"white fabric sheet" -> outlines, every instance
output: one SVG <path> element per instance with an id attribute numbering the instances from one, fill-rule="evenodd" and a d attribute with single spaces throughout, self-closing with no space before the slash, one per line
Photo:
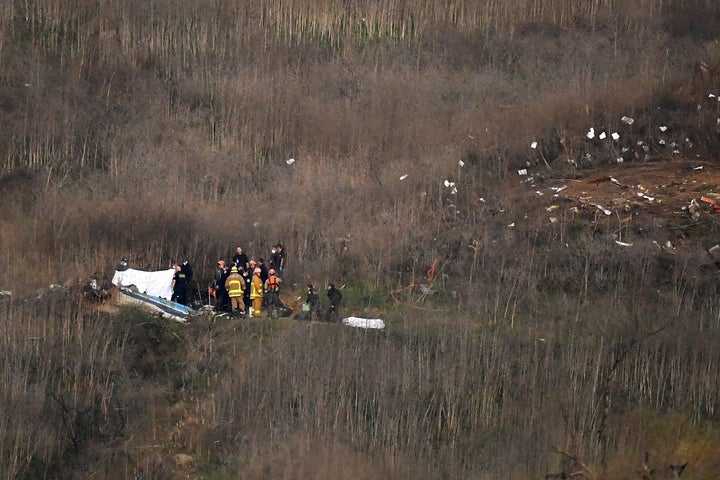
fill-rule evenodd
<path id="1" fill-rule="evenodd" d="M 115 286 L 126 286 L 135 285 L 139 292 L 158 297 L 170 300 L 172 296 L 172 280 L 175 273 L 174 269 L 150 272 L 132 269 L 128 269 L 124 271 L 115 271 L 112 282 Z"/>
<path id="2" fill-rule="evenodd" d="M 380 319 L 368 319 L 356 317 L 343 318 L 342 323 L 345 325 L 354 327 L 358 328 L 371 329 L 383 329 L 385 325 L 384 321 Z"/>

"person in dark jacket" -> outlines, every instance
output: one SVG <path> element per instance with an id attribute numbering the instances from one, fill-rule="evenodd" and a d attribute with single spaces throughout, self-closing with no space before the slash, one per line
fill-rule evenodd
<path id="1" fill-rule="evenodd" d="M 260 257 L 262 258 L 259 258 L 256 266 L 261 269 L 261 272 L 260 277 L 263 284 L 264 285 L 267 280 L 269 276 L 269 271 L 265 263 L 264 258 Z"/>
<path id="2" fill-rule="evenodd" d="M 334 322 L 338 320 L 339 316 L 339 307 L 342 297 L 342 293 L 337 289 L 333 283 L 330 283 L 328 286 L 327 294 L 330 304 L 328 311 L 326 313 L 326 321 L 330 322 Z"/>
<path id="3" fill-rule="evenodd" d="M 230 270 L 224 260 L 218 260 L 218 269 L 216 274 L 214 286 L 215 290 L 216 311 L 225 312 L 230 309 L 230 298 L 226 286 L 226 280 L 230 273 Z"/>
<path id="4" fill-rule="evenodd" d="M 273 245 L 271 250 L 271 254 L 269 258 L 269 266 L 279 272 L 279 268 L 281 263 L 281 254 L 278 250 L 277 245 Z"/>
<path id="5" fill-rule="evenodd" d="M 252 274 L 247 270 L 242 270 L 241 274 L 245 283 L 245 287 L 243 296 L 243 300 L 245 307 L 245 311 L 248 318 L 251 314 L 251 310 L 252 302 L 251 298 Z"/>
<path id="6" fill-rule="evenodd" d="M 192 280 L 194 272 L 192 267 L 189 261 L 187 260 L 186 260 L 182 263 L 181 267 L 181 271 L 185 274 L 187 282 L 189 282 Z"/>
<path id="7" fill-rule="evenodd" d="M 286 265 L 286 255 L 284 250 L 284 246 L 279 243 L 276 246 L 277 264 L 275 267 L 279 275 L 283 275 Z"/>
<path id="8" fill-rule="evenodd" d="M 321 304 L 320 298 L 317 294 L 312 284 L 308 284 L 308 290 L 307 294 L 306 303 L 309 307 L 309 310 L 307 319 L 311 321 L 313 320 L 317 320 L 320 318 Z"/>
<path id="9" fill-rule="evenodd" d="M 183 273 L 181 265 L 176 263 L 174 266 L 175 270 L 174 276 L 172 280 L 172 285 L 173 291 L 172 300 L 183 305 L 187 305 L 187 279 L 185 273 Z"/>
<path id="10" fill-rule="evenodd" d="M 249 258 L 241 246 L 236 247 L 236 252 L 232 259 L 232 261 L 238 268 L 242 267 L 246 271 L 249 267 Z"/>

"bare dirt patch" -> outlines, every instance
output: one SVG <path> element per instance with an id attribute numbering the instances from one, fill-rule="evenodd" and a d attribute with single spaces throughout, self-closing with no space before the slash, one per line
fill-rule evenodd
<path id="1" fill-rule="evenodd" d="M 569 175 L 561 176 L 539 170 L 522 175 L 520 194 L 534 195 L 545 208 L 544 217 L 552 224 L 564 218 L 596 225 L 611 224 L 616 228 L 614 238 L 620 246 L 645 239 L 662 246 L 700 245 L 706 250 L 719 241 L 713 237 L 720 232 L 720 165 L 710 160 L 674 159 L 643 163 L 626 163 L 604 169 L 576 171 Z"/>

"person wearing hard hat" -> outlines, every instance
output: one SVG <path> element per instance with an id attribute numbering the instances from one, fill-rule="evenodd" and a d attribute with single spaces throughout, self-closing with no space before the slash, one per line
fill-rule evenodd
<path id="1" fill-rule="evenodd" d="M 263 295 L 263 284 L 261 278 L 260 279 L 261 269 L 257 266 L 253 271 L 253 275 L 252 280 L 250 297 L 252 301 L 252 316 L 257 318 L 261 316 L 261 311 Z"/>
<path id="2" fill-rule="evenodd" d="M 237 266 L 233 265 L 231 268 L 231 272 L 226 281 L 225 286 L 231 301 L 231 316 L 235 316 L 237 314 L 241 316 L 244 314 L 242 306 L 244 306 L 243 299 L 244 290 L 245 286 L 245 282 L 239 271 Z"/>
<path id="3" fill-rule="evenodd" d="M 276 272 L 274 268 L 270 268 L 268 272 L 268 277 L 264 284 L 264 288 L 266 299 L 265 304 L 270 308 L 277 308 L 282 306 L 279 296 L 279 288 L 281 280 L 280 278 L 276 276 Z"/>

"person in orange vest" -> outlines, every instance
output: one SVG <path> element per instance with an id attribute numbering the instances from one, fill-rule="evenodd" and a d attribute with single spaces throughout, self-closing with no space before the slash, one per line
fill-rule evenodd
<path id="1" fill-rule="evenodd" d="M 252 279 L 250 296 L 252 301 L 252 316 L 257 318 L 261 316 L 261 311 L 263 295 L 263 283 L 260 277 L 261 272 L 260 268 L 256 267 L 253 272 L 254 273 Z"/>
<path id="2" fill-rule="evenodd" d="M 240 274 L 237 266 L 233 265 L 230 274 L 227 278 L 225 283 L 225 287 L 230 298 L 231 306 L 231 316 L 235 317 L 236 313 L 241 316 L 245 315 L 242 308 L 244 306 L 243 297 L 245 286 L 245 282 L 241 274 Z"/>
<path id="3" fill-rule="evenodd" d="M 268 272 L 269 276 L 265 282 L 264 287 L 266 299 L 265 303 L 267 307 L 271 308 L 276 308 L 282 306 L 280 301 L 279 294 L 279 286 L 281 279 L 276 276 L 276 272 L 274 268 L 270 268 Z"/>

